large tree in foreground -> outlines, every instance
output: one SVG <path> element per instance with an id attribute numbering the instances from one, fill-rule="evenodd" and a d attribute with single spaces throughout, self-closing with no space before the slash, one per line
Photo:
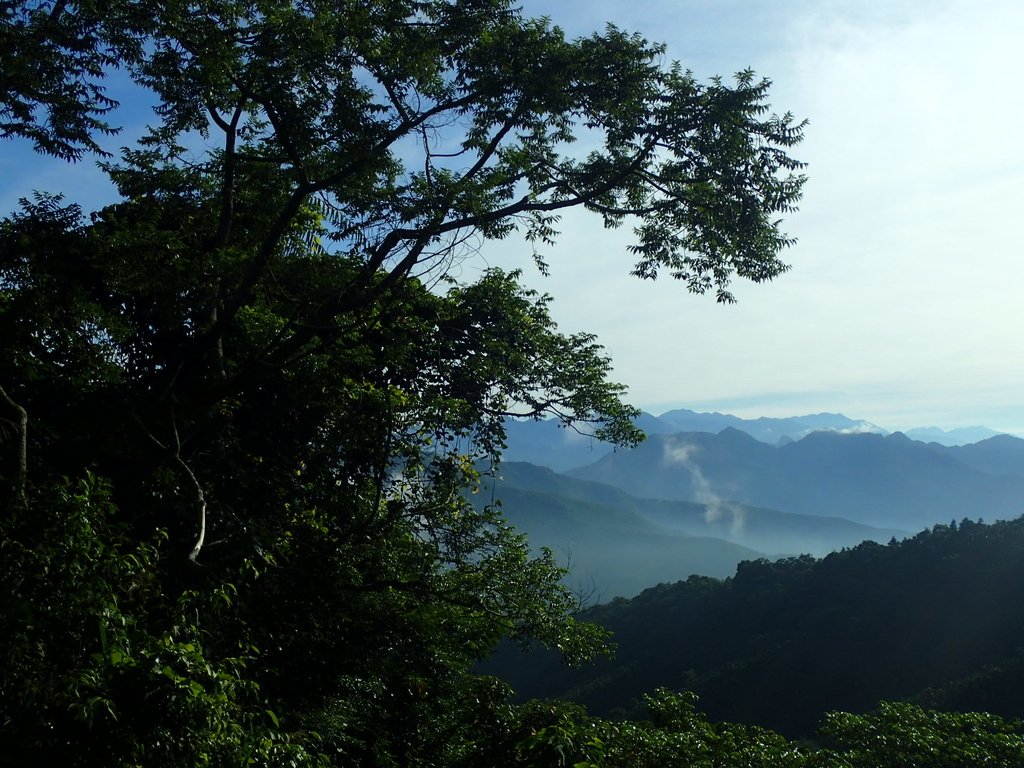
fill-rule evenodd
<path id="1" fill-rule="evenodd" d="M 794 207 L 803 181 L 787 151 L 800 140 L 801 125 L 767 114 L 767 83 L 743 72 L 733 83 L 699 83 L 644 40 L 615 30 L 570 42 L 545 20 L 528 20 L 503 0 L 413 2 L 396 0 L 20 3 L 4 10 L 0 130 L 67 159 L 98 148 L 110 117 L 101 78 L 116 63 L 160 103 L 151 131 L 106 166 L 121 202 L 92 212 L 39 193 L 0 226 L 0 483 L 3 487 L 0 745 L 5 754 L 67 765 L 436 764 L 472 759 L 484 715 L 501 696 L 466 671 L 503 636 L 540 639 L 574 658 L 595 651 L 600 637 L 572 621 L 573 601 L 549 555 L 533 558 L 495 506 L 467 504 L 478 469 L 498 460 L 508 416 L 543 416 L 592 423 L 601 436 L 627 444 L 639 438 L 593 337 L 557 333 L 543 298 L 521 287 L 516 274 L 491 270 L 468 282 L 453 267 L 490 239 L 524 235 L 541 266 L 563 208 L 585 207 L 605 226 L 633 225 L 632 272 L 646 278 L 665 270 L 691 290 L 727 301 L 733 276 L 766 281 L 784 270 L 779 216 Z"/>

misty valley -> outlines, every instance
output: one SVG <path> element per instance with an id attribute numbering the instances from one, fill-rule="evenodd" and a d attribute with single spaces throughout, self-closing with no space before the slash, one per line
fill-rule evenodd
<path id="1" fill-rule="evenodd" d="M 508 520 L 527 535 L 533 548 L 551 547 L 586 606 L 580 617 L 611 630 L 615 654 L 576 668 L 567 667 L 556 653 L 506 644 L 480 668 L 510 682 L 520 699 L 560 699 L 584 704 L 593 715 L 628 720 L 645 716 L 644 695 L 659 688 L 696 693 L 696 708 L 711 719 L 766 727 L 792 738 L 814 739 L 829 711 L 870 712 L 886 700 L 952 712 L 982 711 L 1009 718 L 1024 717 L 1024 522 L 1024 440 L 983 429 L 894 433 L 838 415 L 755 420 L 678 410 L 660 417 L 640 416 L 649 438 L 635 449 L 614 451 L 553 421 L 509 423 L 508 460 L 487 477 L 478 497 L 500 499 Z"/>

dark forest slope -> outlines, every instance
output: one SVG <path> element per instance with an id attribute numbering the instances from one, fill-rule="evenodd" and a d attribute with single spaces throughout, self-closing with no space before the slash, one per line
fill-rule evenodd
<path id="1" fill-rule="evenodd" d="M 506 655 L 489 668 L 507 676 L 522 695 L 570 697 L 603 714 L 630 714 L 642 694 L 660 686 L 694 690 L 701 696 L 701 706 L 712 718 L 765 725 L 792 736 L 810 736 L 828 710 L 865 711 L 883 699 L 915 699 L 930 706 L 984 710 L 1015 717 L 1024 716 L 1024 662 L 1024 520 L 986 525 L 965 521 L 957 526 L 939 526 L 908 540 L 886 546 L 869 543 L 816 560 L 810 557 L 743 563 L 731 579 L 698 578 L 648 589 L 632 601 L 620 600 L 594 608 L 585 617 L 612 629 L 619 647 L 615 659 L 573 672 L 542 656 Z"/>

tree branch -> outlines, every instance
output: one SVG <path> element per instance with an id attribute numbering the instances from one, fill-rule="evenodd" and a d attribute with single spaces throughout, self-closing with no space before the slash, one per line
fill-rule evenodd
<path id="1" fill-rule="evenodd" d="M 181 456 L 181 444 L 175 419 L 172 414 L 172 426 L 174 437 L 174 447 L 172 448 L 159 440 L 144 424 L 138 414 L 133 412 L 132 416 L 134 421 L 154 445 L 167 454 L 182 471 L 189 480 L 194 490 L 194 500 L 197 513 L 199 530 L 193 547 L 188 556 L 192 562 L 196 562 L 205 542 L 207 505 L 204 492 L 200 483 L 191 469 Z"/>
<path id="2" fill-rule="evenodd" d="M 489 160 L 493 157 L 501 142 L 515 126 L 524 111 L 524 100 L 519 103 L 513 113 L 508 117 L 504 123 L 481 153 L 476 163 L 461 177 L 460 182 L 464 183 L 480 172 Z"/>
<path id="3" fill-rule="evenodd" d="M 580 205 L 588 205 L 601 196 L 613 190 L 632 174 L 637 173 L 650 153 L 654 143 L 653 139 L 640 149 L 630 163 L 617 173 L 595 188 L 586 192 L 577 192 L 566 182 L 560 182 L 549 185 L 548 189 L 566 187 L 574 193 L 571 197 L 561 200 L 550 200 L 542 202 L 535 202 L 537 196 L 533 193 L 525 195 L 513 203 L 486 213 L 467 216 L 453 220 L 429 229 L 420 228 L 410 229 L 399 228 L 389 233 L 389 238 L 398 241 L 404 239 L 417 239 L 425 235 L 436 236 L 469 227 L 478 227 L 513 216 L 534 211 L 547 212 L 559 210 Z"/>
<path id="4" fill-rule="evenodd" d="M 203 489 L 192 471 L 183 459 L 179 456 L 175 456 L 175 461 L 191 481 L 195 492 L 195 502 L 198 515 L 199 532 L 193 547 L 188 556 L 191 561 L 196 562 L 205 541 L 206 529 L 206 514 L 207 506 Z"/>
<path id="5" fill-rule="evenodd" d="M 27 507 L 27 436 L 28 420 L 27 411 L 12 399 L 0 385 L 0 397 L 17 415 L 17 426 L 19 441 L 17 450 L 18 458 L 18 465 L 15 482 L 15 494 L 16 502 L 22 507 Z"/>
<path id="6" fill-rule="evenodd" d="M 269 268 L 270 259 L 305 202 L 313 194 L 324 191 L 342 182 L 360 169 L 394 142 L 438 114 L 470 106 L 480 95 L 473 91 L 460 98 L 438 104 L 413 118 L 402 121 L 380 139 L 375 145 L 334 172 L 317 181 L 304 180 L 297 185 L 269 229 L 248 269 L 215 323 L 184 352 L 186 356 L 211 344 L 233 320 L 237 313 L 251 297 L 256 286 Z M 275 134 L 299 171 L 305 176 L 305 171 L 293 148 L 286 142 L 286 138 L 276 120 L 277 116 L 267 103 L 260 102 L 275 129 Z M 386 247 L 376 251 L 383 254 L 381 262 L 402 237 L 388 237 Z"/>

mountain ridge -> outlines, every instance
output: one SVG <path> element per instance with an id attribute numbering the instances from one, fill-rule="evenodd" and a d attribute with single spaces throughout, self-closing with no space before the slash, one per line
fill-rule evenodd
<path id="1" fill-rule="evenodd" d="M 816 431 L 829 431 L 844 434 L 870 433 L 888 435 L 889 431 L 868 421 L 852 419 L 840 413 L 825 412 L 791 417 L 762 417 L 746 419 L 729 414 L 699 412 L 681 408 L 664 412 L 660 417 L 643 411 L 634 423 L 649 435 L 688 432 L 706 432 L 717 434 L 730 427 L 748 433 L 761 442 L 774 445 L 797 441 Z M 614 451 L 614 446 L 597 440 L 583 427 L 566 427 L 556 419 L 509 419 L 505 423 L 507 436 L 504 457 L 510 461 L 524 461 L 564 471 L 587 465 Z M 934 443 L 941 446 L 954 447 L 976 442 L 1003 434 L 985 427 L 960 428 L 948 431 L 935 427 L 922 427 L 903 431 L 911 440 Z"/>
<path id="2" fill-rule="evenodd" d="M 929 446 L 897 433 L 889 435 L 815 432 L 798 441 L 774 447 L 732 427 L 716 435 L 706 432 L 653 435 L 635 449 L 607 454 L 594 463 L 566 472 L 569 476 L 604 482 L 630 493 L 675 500 L 728 501 L 796 513 L 839 517 L 872 526 L 916 530 L 983 510 L 986 515 L 1004 520 L 1024 513 L 1024 476 L 980 469 L 993 458 L 978 451 L 955 454 L 939 446 Z M 993 453 L 1007 461 L 1005 447 L 1024 449 L 1024 439 L 1000 440 Z M 967 455 L 972 464 L 957 456 Z"/>

